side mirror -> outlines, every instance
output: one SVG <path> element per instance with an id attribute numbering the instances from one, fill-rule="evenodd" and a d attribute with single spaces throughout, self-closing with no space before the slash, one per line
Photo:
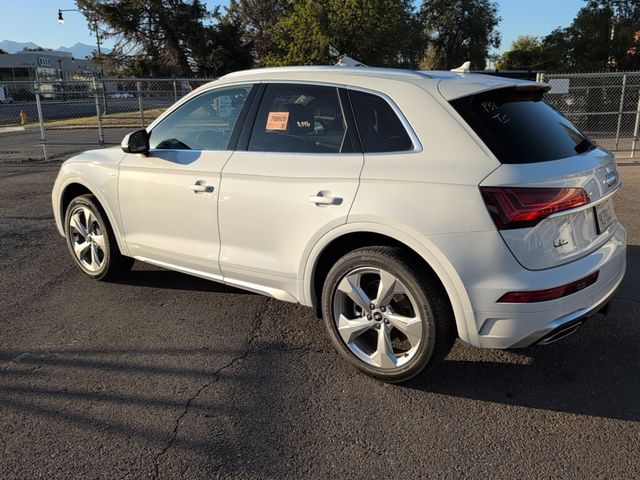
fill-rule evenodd
<path id="1" fill-rule="evenodd" d="M 147 154 L 150 148 L 149 145 L 149 135 L 147 131 L 143 129 L 144 130 L 138 130 L 128 134 L 125 136 L 121 144 L 122 150 L 127 153 L 138 153 Z"/>

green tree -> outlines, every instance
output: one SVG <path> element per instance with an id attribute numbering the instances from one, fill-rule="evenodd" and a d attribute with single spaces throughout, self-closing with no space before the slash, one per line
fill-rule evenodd
<path id="1" fill-rule="evenodd" d="M 223 19 L 217 9 L 212 12 L 208 11 L 202 0 L 76 0 L 77 5 L 91 23 L 96 18 L 100 26 L 100 35 L 104 38 L 114 38 L 115 44 L 107 62 L 119 65 L 125 73 L 133 75 L 164 76 L 217 75 L 229 71 L 228 62 L 234 68 L 248 68 L 253 61 L 246 61 L 249 48 L 242 40 L 240 25 Z"/>
<path id="2" fill-rule="evenodd" d="M 637 34 L 640 30 L 640 3 L 636 0 L 586 0 L 586 5 L 581 8 L 570 26 L 566 28 L 559 28 L 543 39 L 542 45 L 549 60 L 546 69 L 573 71 L 596 71 L 608 69 L 621 70 L 640 68 L 640 57 L 638 53 L 640 38 Z"/>
<path id="3" fill-rule="evenodd" d="M 524 35 L 516 38 L 512 43 L 510 49 L 502 54 L 496 63 L 496 67 L 500 69 L 523 69 L 543 67 L 546 62 L 546 53 L 539 38 L 534 36 Z"/>
<path id="4" fill-rule="evenodd" d="M 253 54 L 258 65 L 262 64 L 264 59 L 269 55 L 273 53 L 276 47 L 271 36 L 271 29 L 285 14 L 289 12 L 292 6 L 292 0 L 231 0 L 227 12 L 226 17 L 232 22 L 240 25 L 242 32 L 244 41 L 253 45 Z"/>
<path id="5" fill-rule="evenodd" d="M 457 67 L 466 61 L 471 61 L 472 68 L 481 70 L 485 68 L 490 48 L 499 48 L 501 40 L 497 27 L 500 20 L 497 4 L 490 0 L 424 0 L 421 9 L 421 15 L 424 27 L 429 37 L 430 43 L 424 66 L 428 68 L 439 69 L 448 69 Z"/>
<path id="6" fill-rule="evenodd" d="M 572 70 L 572 59 L 573 55 L 571 47 L 571 39 L 567 29 L 558 27 L 541 40 L 541 45 L 545 58 L 545 62 L 539 69 L 549 71 L 568 71 Z"/>
<path id="7" fill-rule="evenodd" d="M 416 66 L 425 51 L 425 42 L 421 35 L 420 26 L 410 0 L 327 0 L 323 2 L 308 0 L 297 0 L 293 5 L 289 13 L 281 18 L 270 30 L 276 50 L 266 58 L 266 63 L 272 65 L 327 64 L 335 62 L 338 54 L 347 55 L 371 66 Z"/>
<path id="8" fill-rule="evenodd" d="M 235 71 L 251 68 L 254 62 L 253 49 L 253 44 L 243 40 L 243 33 L 241 25 L 237 20 L 229 17 L 220 17 L 219 22 L 215 25 L 204 29 L 204 37 L 201 42 L 196 42 L 192 49 L 193 59 L 197 70 L 197 74 L 203 76 L 220 76 Z"/>

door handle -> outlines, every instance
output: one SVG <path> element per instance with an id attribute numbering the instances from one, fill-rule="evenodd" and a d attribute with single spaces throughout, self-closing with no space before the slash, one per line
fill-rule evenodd
<path id="1" fill-rule="evenodd" d="M 214 186 L 210 185 L 206 185 L 203 181 L 196 181 L 196 183 L 192 185 L 191 184 L 191 189 L 196 193 L 212 193 L 214 190 Z"/>
<path id="2" fill-rule="evenodd" d="M 343 200 L 341 197 L 325 195 L 322 191 L 317 193 L 319 194 L 309 197 L 308 201 L 317 205 L 340 205 Z"/>

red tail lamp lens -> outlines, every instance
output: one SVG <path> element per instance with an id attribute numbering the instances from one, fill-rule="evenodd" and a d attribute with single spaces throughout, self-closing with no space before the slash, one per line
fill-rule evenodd
<path id="1" fill-rule="evenodd" d="M 552 300 L 567 296 L 582 290 L 593 284 L 597 281 L 599 274 L 599 270 L 586 277 L 571 283 L 557 287 L 542 290 L 528 291 L 519 291 L 509 292 L 504 295 L 497 301 L 503 303 L 532 303 Z"/>
<path id="2" fill-rule="evenodd" d="M 480 187 L 481 193 L 488 210 L 497 228 L 501 230 L 530 227 L 534 226 L 549 215 L 588 204 L 590 200 L 586 191 L 581 188 L 540 188 L 518 187 Z"/>

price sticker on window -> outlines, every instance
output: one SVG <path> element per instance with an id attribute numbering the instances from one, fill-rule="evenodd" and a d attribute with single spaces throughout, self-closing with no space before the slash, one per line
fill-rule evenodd
<path id="1" fill-rule="evenodd" d="M 277 131 L 283 131 L 287 129 L 287 127 L 289 116 L 289 112 L 269 112 L 266 126 L 266 130 Z"/>

